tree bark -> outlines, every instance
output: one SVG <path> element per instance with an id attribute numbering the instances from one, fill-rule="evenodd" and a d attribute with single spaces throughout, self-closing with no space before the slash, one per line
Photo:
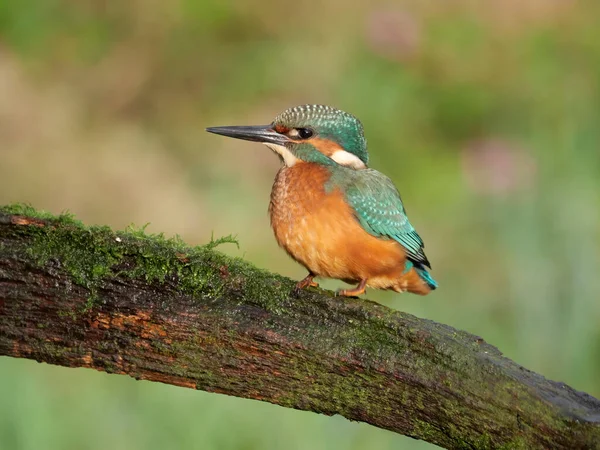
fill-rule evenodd
<path id="1" fill-rule="evenodd" d="M 68 216 L 53 217 L 23 206 L 0 207 L 0 354 L 70 367 L 83 367 L 181 386 L 270 402 L 282 406 L 331 415 L 336 414 L 448 448 L 600 449 L 600 401 L 561 383 L 548 380 L 512 362 L 480 337 L 360 299 L 335 298 L 329 291 L 313 289 L 292 295 L 293 281 L 261 270 L 239 259 L 227 257 L 214 249 L 218 241 L 203 247 L 186 247 L 181 241 L 146 235 L 137 229 L 117 233 L 105 227 L 88 228 Z"/>

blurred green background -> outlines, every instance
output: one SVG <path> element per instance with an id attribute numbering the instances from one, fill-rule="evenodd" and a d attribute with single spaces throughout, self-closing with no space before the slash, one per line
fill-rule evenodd
<path id="1" fill-rule="evenodd" d="M 57 213 L 67 209 L 88 224 L 107 224 L 117 228 L 150 222 L 149 231 L 180 235 L 190 244 L 202 244 L 215 235 L 237 234 L 241 247 L 223 250 L 299 280 L 306 274 L 275 245 L 266 213 L 271 182 L 280 163 L 264 146 L 216 137 L 204 132 L 205 126 L 266 123 L 285 108 L 304 103 L 325 103 L 352 112 L 364 122 L 371 153 L 371 166 L 391 176 L 401 190 L 412 222 L 424 238 L 440 289 L 426 298 L 370 291 L 369 297 L 386 305 L 478 334 L 526 367 L 600 397 L 600 90 L 600 1 L 520 0 L 373 1 L 353 6 L 342 0 L 279 2 L 269 0 L 227 1 L 3 0 L 0 5 L 0 204 L 23 202 Z M 421 449 L 434 447 L 361 424 L 285 409 L 267 404 L 128 379 L 87 370 L 58 368 L 23 360 L 0 358 L 0 449 Z M 336 288 L 341 283 L 328 281 L 325 287 Z"/>

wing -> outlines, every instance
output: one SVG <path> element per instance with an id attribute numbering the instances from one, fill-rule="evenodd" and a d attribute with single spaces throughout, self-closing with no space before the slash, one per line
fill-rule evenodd
<path id="1" fill-rule="evenodd" d="M 345 186 L 346 198 L 349 204 L 353 208 L 357 218 L 365 230 L 374 236 L 394 239 L 406 249 L 407 257 L 414 262 L 431 267 L 424 252 L 424 243 L 409 221 L 399 193 L 391 180 L 379 172 L 372 169 L 357 170 L 347 186 Z"/>

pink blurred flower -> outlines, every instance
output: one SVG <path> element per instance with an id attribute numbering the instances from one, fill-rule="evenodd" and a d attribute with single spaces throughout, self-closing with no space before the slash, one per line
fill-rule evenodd
<path id="1" fill-rule="evenodd" d="M 471 189 L 477 193 L 500 196 L 509 194 L 531 186 L 534 182 L 537 168 L 534 159 L 524 150 L 501 139 L 488 138 L 482 140 L 474 141 L 463 150 L 461 155 L 462 161 L 463 175 Z"/>
<path id="2" fill-rule="evenodd" d="M 408 12 L 400 10 L 377 10 L 370 15 L 367 20 L 366 40 L 373 52 L 387 59 L 402 61 L 408 60 L 416 54 L 420 48 L 421 38 L 421 27 L 416 18 Z"/>

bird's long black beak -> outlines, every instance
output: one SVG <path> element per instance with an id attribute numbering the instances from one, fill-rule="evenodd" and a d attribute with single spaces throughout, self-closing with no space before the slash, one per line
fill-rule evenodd
<path id="1" fill-rule="evenodd" d="M 283 145 L 290 140 L 286 135 L 276 132 L 271 125 L 265 125 L 263 126 L 232 126 L 214 127 L 206 128 L 206 131 L 225 136 L 234 138 L 265 143 L 271 143 L 281 145 Z"/>

